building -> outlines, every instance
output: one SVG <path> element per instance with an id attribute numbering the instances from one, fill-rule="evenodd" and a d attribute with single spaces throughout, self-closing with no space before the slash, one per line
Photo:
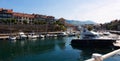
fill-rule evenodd
<path id="1" fill-rule="evenodd" d="M 34 15 L 34 19 L 37 20 L 41 21 L 45 21 L 49 23 L 53 23 L 55 21 L 55 17 L 51 16 L 42 15 L 38 14 L 32 14 Z"/>
<path id="2" fill-rule="evenodd" d="M 14 12 L 13 14 L 13 18 L 17 20 L 18 23 L 23 23 L 23 21 L 27 21 L 27 23 L 31 23 L 34 19 L 34 15 L 30 14 L 22 13 Z"/>
<path id="3" fill-rule="evenodd" d="M 0 19 L 6 19 L 14 17 L 13 16 L 13 10 L 11 9 L 6 9 L 0 8 Z"/>
<path id="4" fill-rule="evenodd" d="M 56 17 L 43 15 L 37 14 L 30 14 L 17 12 L 13 12 L 13 10 L 12 9 L 8 9 L 0 8 L 0 19 L 4 19 L 9 18 L 17 20 L 17 24 L 18 23 L 24 24 L 23 23 L 25 20 L 26 22 L 31 24 L 33 21 L 38 21 L 36 20 L 40 21 L 44 21 L 49 23 L 50 24 L 54 22 L 55 18 Z"/>
<path id="5" fill-rule="evenodd" d="M 34 15 L 35 19 L 35 20 L 44 21 L 46 20 L 47 16 L 45 15 L 35 14 L 31 14 Z"/>
<path id="6" fill-rule="evenodd" d="M 52 16 L 47 16 L 46 21 L 50 24 L 54 22 L 55 20 L 56 19 Z"/>

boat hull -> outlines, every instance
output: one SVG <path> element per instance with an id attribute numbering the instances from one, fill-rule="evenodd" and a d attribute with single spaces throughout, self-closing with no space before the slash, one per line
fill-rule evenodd
<path id="1" fill-rule="evenodd" d="M 71 42 L 72 45 L 83 47 L 103 47 L 101 48 L 105 47 L 109 47 L 114 46 L 113 43 L 117 40 L 107 39 L 73 39 Z"/>

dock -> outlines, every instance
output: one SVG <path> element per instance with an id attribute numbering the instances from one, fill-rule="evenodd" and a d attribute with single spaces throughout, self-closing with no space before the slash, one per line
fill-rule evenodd
<path id="1" fill-rule="evenodd" d="M 0 36 L 0 40 L 5 40 L 9 38 L 9 36 Z"/>

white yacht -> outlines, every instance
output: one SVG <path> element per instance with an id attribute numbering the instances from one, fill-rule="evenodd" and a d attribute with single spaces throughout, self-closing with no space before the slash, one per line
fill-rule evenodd
<path id="1" fill-rule="evenodd" d="M 98 33 L 99 32 L 90 31 L 86 29 L 84 29 L 81 33 L 81 39 L 104 39 L 102 40 L 107 39 L 114 39 L 115 36 L 116 38 L 116 36 L 108 32 Z"/>
<path id="2" fill-rule="evenodd" d="M 77 45 L 87 47 L 105 47 L 110 46 L 108 47 L 113 46 L 113 43 L 116 42 L 116 39 L 111 38 L 106 36 L 100 36 L 99 33 L 92 31 L 88 31 L 87 29 L 83 29 L 83 31 L 81 31 L 81 36 L 80 37 L 82 38 L 78 39 L 72 39 L 71 44 L 73 45 Z"/>
<path id="3" fill-rule="evenodd" d="M 80 32 L 82 33 L 79 35 L 81 35 L 81 39 L 95 39 L 100 37 L 98 33 L 93 31 L 90 31 L 86 29 L 82 29 L 84 30 Z"/>

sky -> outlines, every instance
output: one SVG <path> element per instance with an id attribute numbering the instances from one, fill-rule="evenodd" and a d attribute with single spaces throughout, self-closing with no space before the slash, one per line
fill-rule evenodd
<path id="1" fill-rule="evenodd" d="M 56 18 L 60 18 L 62 17 L 69 20 L 78 20 L 82 21 L 91 20 L 97 23 L 104 23 L 109 22 L 116 19 L 120 19 L 120 0 L 0 0 L 0 8 L 3 8 L 12 9 L 16 12 L 28 13 L 32 14 L 33 13 L 39 14 L 46 15 L 54 16 Z"/>

